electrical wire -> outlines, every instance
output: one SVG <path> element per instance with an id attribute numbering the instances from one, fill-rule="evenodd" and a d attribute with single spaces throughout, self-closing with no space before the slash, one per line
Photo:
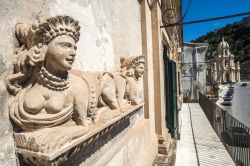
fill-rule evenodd
<path id="1" fill-rule="evenodd" d="M 183 16 L 180 21 L 177 22 L 180 23 L 183 21 L 187 14 L 192 3 L 192 0 L 190 0 L 187 8 Z"/>
<path id="2" fill-rule="evenodd" d="M 215 20 L 226 19 L 236 17 L 248 15 L 250 15 L 250 12 L 245 12 L 247 13 L 242 13 L 225 16 L 212 18 L 205 19 L 199 20 L 198 20 L 187 22 L 178 22 L 171 24 L 169 24 L 161 26 L 161 28 L 163 28 L 175 26 L 179 26 L 183 25 L 192 24 L 203 22 L 213 21 Z"/>

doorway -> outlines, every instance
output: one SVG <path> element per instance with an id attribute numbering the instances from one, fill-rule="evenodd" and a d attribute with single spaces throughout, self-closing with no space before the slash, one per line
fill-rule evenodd
<path id="1" fill-rule="evenodd" d="M 226 79 L 226 83 L 227 82 L 231 81 L 229 79 L 229 73 L 227 73 L 225 75 Z"/>

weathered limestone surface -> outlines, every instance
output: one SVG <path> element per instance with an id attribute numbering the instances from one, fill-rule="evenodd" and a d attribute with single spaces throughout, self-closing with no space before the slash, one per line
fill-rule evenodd
<path id="1" fill-rule="evenodd" d="M 136 0 L 122 1 L 116 1 L 86 0 L 82 1 L 78 0 L 42 0 L 44 1 L 36 0 L 27 1 L 25 0 L 9 0 L 11 1 L 0 0 L 0 32 L 1 36 L 0 47 L 0 114 L 0 142 L 5 144 L 0 147 L 0 165 L 15 165 L 16 159 L 14 149 L 14 144 L 12 136 L 12 127 L 9 120 L 8 109 L 8 94 L 4 85 L 3 81 L 8 72 L 12 67 L 12 63 L 14 59 L 14 54 L 15 50 L 19 45 L 14 32 L 14 27 L 17 22 L 23 22 L 29 24 L 40 18 L 62 14 L 66 14 L 71 16 L 80 22 L 81 28 L 81 38 L 77 45 L 78 47 L 76 54 L 78 55 L 73 66 L 86 71 L 109 71 L 118 67 L 120 56 L 137 55 L 141 55 L 141 36 L 140 13 L 140 4 Z M 139 83 L 139 87 L 142 91 L 142 83 Z M 142 92 L 138 95 L 142 96 Z"/>
<path id="2" fill-rule="evenodd" d="M 23 0 L 14 0 L 8 1 L 0 0 L 0 20 L 1 24 L 0 31 L 2 38 L 0 44 L 0 51 L 3 56 L 3 60 L 12 60 L 11 54 L 12 54 L 14 50 L 13 43 L 16 47 L 17 42 L 14 36 L 14 25 L 18 22 L 30 23 L 34 20 L 40 17 L 54 16 L 60 14 L 66 14 L 74 18 L 79 21 L 82 28 L 81 31 L 81 38 L 78 44 L 80 46 L 77 51 L 77 55 L 81 55 L 76 60 L 75 65 L 81 69 L 94 71 L 101 71 L 111 69 L 119 62 L 119 56 L 123 54 L 137 55 L 141 54 L 141 37 L 140 14 L 140 5 L 138 1 L 134 0 L 124 1 L 118 0 L 114 1 L 110 0 L 103 1 L 99 0 L 82 0 L 84 1 L 76 0 L 42 0 L 44 1 L 36 0 L 27 1 Z M 95 60 L 99 58 L 99 62 Z"/>
<path id="3" fill-rule="evenodd" d="M 47 154 L 41 153 L 34 153 L 30 151 L 26 151 L 18 148 L 17 152 L 21 154 L 25 154 L 28 156 L 32 156 L 37 159 L 45 159 L 42 165 L 50 165 L 45 162 L 51 161 L 51 164 L 70 165 L 81 165 L 85 166 L 92 165 L 116 165 L 119 163 L 125 165 L 151 165 L 154 156 L 151 154 L 155 154 L 157 150 L 157 139 L 153 134 L 151 130 L 148 130 L 149 125 L 149 121 L 143 118 L 143 109 L 139 106 L 137 109 L 131 112 L 128 112 L 128 116 L 123 119 L 116 118 L 109 123 L 108 126 L 111 124 L 111 126 L 101 130 L 99 133 L 94 130 L 99 129 L 97 128 L 92 131 L 87 135 L 92 135 L 88 139 L 84 138 L 80 138 L 66 147 L 62 148 L 61 150 L 54 153 Z M 66 151 L 68 159 L 66 161 L 64 155 Z M 119 123 L 112 123 L 116 121 Z M 98 133 L 98 136 L 94 134 Z M 149 155 L 146 158 L 145 155 Z M 25 164 L 21 162 L 21 165 Z"/>
<path id="4" fill-rule="evenodd" d="M 6 75 L 6 71 L 5 71 L 7 67 L 5 63 L 1 60 L 1 55 L 0 58 L 0 69 L 1 73 L 0 80 L 0 140 L 1 144 L 0 151 L 0 165 L 11 166 L 16 164 L 16 157 L 14 151 L 15 151 L 14 146 L 13 136 L 12 127 L 9 118 L 7 102 L 8 104 L 8 96 L 9 96 L 6 90 L 5 91 L 5 86 L 2 80 L 4 79 L 2 78 Z"/>

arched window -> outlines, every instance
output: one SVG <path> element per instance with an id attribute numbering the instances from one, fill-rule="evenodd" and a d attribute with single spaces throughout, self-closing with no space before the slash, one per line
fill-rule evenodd
<path id="1" fill-rule="evenodd" d="M 225 67 L 228 67 L 229 63 L 228 60 L 225 60 Z"/>

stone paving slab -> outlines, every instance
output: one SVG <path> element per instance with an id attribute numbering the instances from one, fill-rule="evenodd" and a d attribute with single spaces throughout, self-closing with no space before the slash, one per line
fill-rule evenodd
<path id="1" fill-rule="evenodd" d="M 182 110 L 179 114 L 179 115 L 181 119 L 180 125 L 181 129 L 181 137 L 179 141 L 177 142 L 176 161 L 175 166 L 195 166 L 197 165 L 197 161 L 195 148 L 193 139 L 191 126 L 190 124 L 190 120 L 189 115 L 190 117 L 188 105 L 187 104 L 183 104 Z"/>
<path id="2" fill-rule="evenodd" d="M 185 103 L 182 108 L 180 115 L 182 120 L 181 127 L 181 139 L 177 143 L 176 166 L 194 166 L 198 165 L 197 156 L 199 161 L 200 166 L 235 166 L 235 164 L 222 143 L 211 126 L 199 104 L 197 103 L 190 103 L 189 106 Z M 198 154 L 196 155 L 195 147 L 193 139 L 191 125 L 189 107 L 190 107 L 192 121 L 195 141 Z"/>

